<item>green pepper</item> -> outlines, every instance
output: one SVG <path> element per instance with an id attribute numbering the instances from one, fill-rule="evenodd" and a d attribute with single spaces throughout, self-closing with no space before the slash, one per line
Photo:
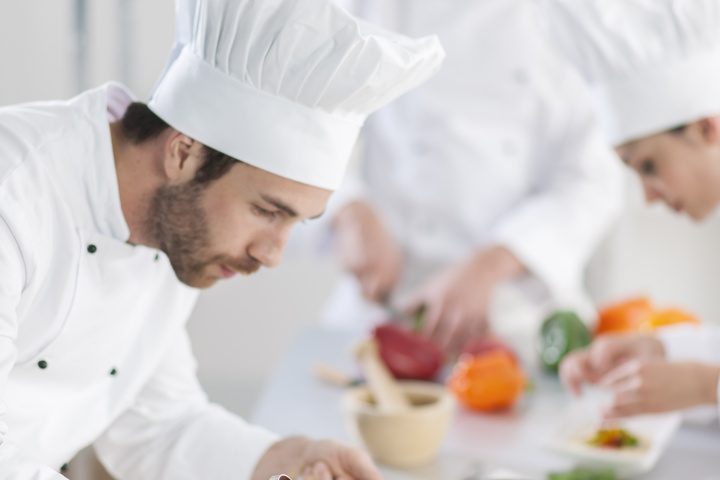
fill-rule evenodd
<path id="1" fill-rule="evenodd" d="M 590 331 L 577 314 L 571 311 L 557 311 L 547 318 L 542 325 L 540 335 L 539 350 L 541 362 L 546 369 L 555 372 L 564 356 L 574 350 L 582 348 L 590 344 L 591 340 Z"/>

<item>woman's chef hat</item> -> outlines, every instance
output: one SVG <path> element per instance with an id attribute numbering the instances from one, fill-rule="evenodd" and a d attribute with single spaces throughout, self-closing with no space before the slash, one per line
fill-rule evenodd
<path id="1" fill-rule="evenodd" d="M 332 0 L 198 0 L 192 17 L 183 12 L 182 3 L 178 9 L 178 42 L 183 43 L 183 23 L 192 19 L 192 33 L 187 44 L 178 49 L 148 102 L 150 108 L 173 128 L 214 149 L 259 168 L 302 183 L 333 190 L 338 188 L 361 126 L 370 113 L 423 82 L 437 71 L 445 53 L 435 36 L 415 40 L 374 27 L 353 17 Z"/>
<path id="2" fill-rule="evenodd" d="M 676 127 L 720 112 L 720 0 L 546 0 L 546 13 L 549 29 L 561 47 L 591 83 L 600 121 L 612 143 L 616 145 Z"/>

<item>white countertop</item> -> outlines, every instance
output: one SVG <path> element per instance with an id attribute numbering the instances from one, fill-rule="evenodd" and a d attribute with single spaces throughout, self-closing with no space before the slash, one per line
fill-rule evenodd
<path id="1" fill-rule="evenodd" d="M 572 461 L 540 449 L 541 443 L 562 418 L 571 403 L 555 377 L 537 372 L 533 377 L 535 387 L 514 410 L 505 413 L 479 414 L 460 409 L 435 463 L 409 472 L 382 468 L 386 480 L 460 480 L 474 463 L 509 468 L 534 478 L 543 479 L 548 471 L 572 469 Z M 283 435 L 301 434 L 350 441 L 344 428 L 340 404 L 342 389 L 324 384 L 312 376 L 311 369 L 315 362 L 326 362 L 352 372 L 357 371 L 349 352 L 358 336 L 350 332 L 314 328 L 304 331 L 296 338 L 277 371 L 262 393 L 251 420 Z M 649 473 L 637 478 L 645 480 L 720 480 L 720 429 L 715 421 L 711 426 L 682 426 L 656 467 Z"/>

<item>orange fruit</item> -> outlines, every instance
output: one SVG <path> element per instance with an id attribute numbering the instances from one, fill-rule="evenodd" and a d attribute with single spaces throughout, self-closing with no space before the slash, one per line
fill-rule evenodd
<path id="1" fill-rule="evenodd" d="M 693 315 L 687 312 L 677 309 L 667 309 L 653 314 L 639 325 L 639 331 L 652 331 L 661 327 L 683 323 L 700 324 L 701 322 Z"/>
<path id="2" fill-rule="evenodd" d="M 632 299 L 619 303 L 608 306 L 600 310 L 595 334 L 597 335 L 608 332 L 626 332 L 637 331 L 641 325 L 656 313 L 649 300 L 644 297 Z"/>
<path id="3" fill-rule="evenodd" d="M 508 352 L 501 350 L 494 350 L 476 355 L 463 354 L 448 379 L 448 386 L 462 404 L 471 409 L 482 411 L 490 411 L 507 407 L 513 404 L 522 393 L 526 383 L 525 375 L 514 359 Z"/>

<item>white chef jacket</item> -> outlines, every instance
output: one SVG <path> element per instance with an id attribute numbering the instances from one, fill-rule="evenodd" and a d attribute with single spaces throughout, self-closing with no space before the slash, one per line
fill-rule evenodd
<path id="1" fill-rule="evenodd" d="M 692 361 L 720 366 L 720 326 L 712 324 L 705 324 L 701 326 L 679 324 L 658 329 L 656 336 L 663 344 L 666 359 L 673 362 L 680 361 Z M 695 411 L 694 419 L 701 422 L 708 419 L 700 411 Z M 719 401 L 715 413 L 715 418 L 720 410 L 720 380 L 716 388 Z"/>
<path id="2" fill-rule="evenodd" d="M 411 36 L 437 33 L 447 53 L 443 68 L 433 79 L 372 115 L 365 129 L 366 146 L 358 178 L 349 177 L 329 208 L 333 212 L 351 200 L 363 198 L 374 205 L 404 253 L 407 271 L 398 290 L 406 292 L 437 270 L 464 259 L 490 245 L 505 245 L 541 282 L 525 281 L 527 287 L 540 282 L 559 304 L 581 297 L 583 271 L 591 254 L 620 212 L 622 183 L 620 163 L 596 126 L 587 89 L 578 74 L 558 55 L 544 35 L 535 3 L 529 0 L 358 0 L 348 6 L 373 22 Z M 324 316 L 331 323 L 342 323 L 364 310 L 356 282 L 346 278 L 339 287 Z"/>
<path id="3" fill-rule="evenodd" d="M 184 325 L 197 299 L 197 291 L 179 283 L 165 254 L 154 249 L 126 243 L 130 232 L 122 214 L 108 122 L 120 117 L 131 100 L 131 94 L 118 84 L 109 84 L 65 102 L 36 103 L 0 108 L 0 480 L 47 480 L 64 478 L 57 470 L 79 450 L 92 442 L 104 465 L 119 479 L 147 480 L 236 479 L 249 478 L 257 461 L 277 436 L 244 421 L 208 401 L 195 376 L 195 363 Z"/>

